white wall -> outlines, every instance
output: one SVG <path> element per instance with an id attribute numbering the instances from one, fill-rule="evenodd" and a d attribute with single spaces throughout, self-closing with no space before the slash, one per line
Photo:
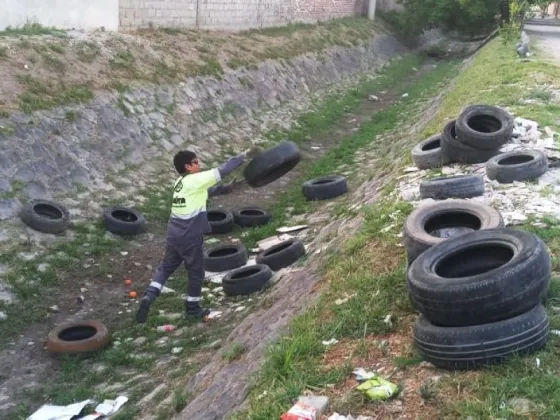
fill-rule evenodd
<path id="1" fill-rule="evenodd" d="M 94 30 L 104 26 L 106 30 L 115 31 L 119 28 L 119 0 L 0 0 L 0 31 L 9 26 L 15 27 L 23 25 L 28 21 L 36 22 L 46 26 L 54 26 L 58 28 Z"/>

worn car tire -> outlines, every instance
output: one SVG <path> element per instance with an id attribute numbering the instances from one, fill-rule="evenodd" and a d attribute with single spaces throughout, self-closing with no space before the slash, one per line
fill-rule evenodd
<path id="1" fill-rule="evenodd" d="M 240 244 L 221 244 L 204 251 L 204 270 L 211 272 L 222 272 L 235 269 L 241 267 L 247 263 L 248 255 L 246 248 Z"/>
<path id="2" fill-rule="evenodd" d="M 118 207 L 111 207 L 104 210 L 103 215 L 103 221 L 106 228 L 109 232 L 119 235 L 136 235 L 144 232 L 146 228 L 146 221 L 143 215 L 135 209 L 131 208 L 116 206 Z"/>
<path id="3" fill-rule="evenodd" d="M 539 304 L 547 294 L 551 277 L 551 260 L 543 241 L 532 233 L 514 229 L 503 228 L 480 231 L 453 238 L 434 246 L 419 256 L 411 265 L 408 271 L 407 284 L 410 299 L 415 309 L 422 313 L 434 324 L 445 326 L 464 326 L 489 323 L 516 316 Z"/>
<path id="4" fill-rule="evenodd" d="M 483 195 L 485 190 L 483 177 L 476 175 L 458 175 L 456 176 L 440 177 L 424 181 L 420 185 L 420 194 L 422 199 L 431 198 L 437 200 L 442 200 L 450 198 L 470 198 Z"/>
<path id="5" fill-rule="evenodd" d="M 474 230 L 490 229 L 503 227 L 503 221 L 499 212 L 491 207 L 471 202 L 460 200 L 447 200 L 441 202 L 425 205 L 412 212 L 405 221 L 403 236 L 405 249 L 407 254 L 409 264 L 413 262 L 417 257 L 432 246 L 444 241 L 448 238 L 444 233 L 451 229 L 456 229 L 450 232 L 454 235 L 468 233 Z"/>
<path id="6" fill-rule="evenodd" d="M 524 151 L 513 151 L 501 154 L 489 160 L 486 166 L 486 172 L 489 179 L 498 181 L 500 183 L 512 183 L 515 181 L 520 181 L 533 180 L 538 178 L 548 171 L 548 160 L 547 156 L 544 152 L 537 150 L 526 150 Z"/>
<path id="7" fill-rule="evenodd" d="M 549 320 L 545 309 L 541 304 L 515 317 L 492 323 L 462 327 L 445 327 L 433 325 L 426 317 L 421 315 L 416 322 L 414 329 L 414 341 L 421 356 L 427 361 L 439 368 L 465 370 L 496 364 L 501 362 L 513 355 L 526 355 L 534 352 L 544 347 L 548 339 L 549 331 Z"/>
<path id="8" fill-rule="evenodd" d="M 480 150 L 488 150 L 492 151 L 498 149 L 511 140 L 514 126 L 512 117 L 504 110 L 496 107 L 484 105 L 473 105 L 465 108 L 458 117 L 456 123 L 456 133 L 459 140 L 465 144 Z"/>
<path id="9" fill-rule="evenodd" d="M 412 158 L 415 166 L 419 169 L 426 169 L 435 168 L 443 166 L 443 158 L 441 146 L 441 133 L 428 138 L 417 145 L 412 150 Z"/>
<path id="10" fill-rule="evenodd" d="M 445 125 L 442 135 L 441 145 L 443 158 L 447 162 L 469 163 L 470 164 L 481 163 L 485 162 L 500 152 L 496 150 L 479 150 L 463 143 L 457 138 L 455 126 L 455 121 L 451 121 Z"/>
<path id="11" fill-rule="evenodd" d="M 69 228 L 70 222 L 70 214 L 66 207 L 60 204 L 46 200 L 32 200 L 24 205 L 20 214 L 21 220 L 28 226 L 35 230 L 46 233 L 57 234 L 64 232 Z"/>
<path id="12" fill-rule="evenodd" d="M 260 208 L 254 207 L 246 207 L 233 212 L 234 221 L 236 225 L 243 227 L 252 227 L 264 225 L 270 222 L 271 216 L 266 210 Z"/>
<path id="13" fill-rule="evenodd" d="M 228 233 L 232 231 L 234 227 L 234 223 L 233 214 L 229 210 L 221 209 L 211 209 L 207 211 L 207 216 L 209 224 L 211 228 L 211 234 L 223 234 Z"/>
<path id="14" fill-rule="evenodd" d="M 302 189 L 303 194 L 308 201 L 325 200 L 335 198 L 348 192 L 348 187 L 346 178 L 339 176 L 326 176 L 307 181 L 303 184 Z"/>
<path id="15" fill-rule="evenodd" d="M 267 283 L 272 277 L 272 271 L 268 266 L 258 264 L 237 269 L 230 272 L 223 278 L 222 283 L 224 294 L 228 296 L 235 296 L 248 295 L 263 290 Z"/>
<path id="16" fill-rule="evenodd" d="M 268 149 L 251 161 L 245 168 L 243 173 L 246 180 L 249 185 L 254 188 L 262 187 L 282 177 L 294 168 L 301 161 L 301 155 L 296 144 L 290 141 L 284 141 L 271 148 Z"/>
<path id="17" fill-rule="evenodd" d="M 256 263 L 266 265 L 274 271 L 278 271 L 293 264 L 306 254 L 305 246 L 299 239 L 293 238 L 273 246 L 259 254 L 256 259 Z"/>
<path id="18" fill-rule="evenodd" d="M 106 326 L 99 321 L 92 320 L 88 321 L 79 321 L 66 323 L 58 326 L 49 332 L 46 341 L 46 348 L 48 352 L 58 354 L 74 354 L 94 352 L 106 347 L 110 339 L 109 332 Z"/>

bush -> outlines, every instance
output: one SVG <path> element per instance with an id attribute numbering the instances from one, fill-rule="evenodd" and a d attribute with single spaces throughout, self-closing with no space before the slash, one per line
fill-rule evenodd
<path id="1" fill-rule="evenodd" d="M 446 30 L 455 30 L 462 34 L 473 36 L 489 33 L 497 24 L 500 7 L 500 0 L 401 0 L 405 8 L 403 15 L 400 19 L 400 25 L 405 25 L 405 31 L 409 34 L 420 34 L 423 30 L 435 27 L 439 27 Z"/>

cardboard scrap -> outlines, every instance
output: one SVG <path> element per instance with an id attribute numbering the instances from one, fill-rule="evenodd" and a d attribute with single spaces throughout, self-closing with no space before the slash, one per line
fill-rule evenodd
<path id="1" fill-rule="evenodd" d="M 309 226 L 307 225 L 296 225 L 298 226 L 286 227 L 288 226 L 279 228 L 276 231 L 279 233 L 285 234 L 286 233 L 290 233 L 302 230 L 307 228 Z"/>

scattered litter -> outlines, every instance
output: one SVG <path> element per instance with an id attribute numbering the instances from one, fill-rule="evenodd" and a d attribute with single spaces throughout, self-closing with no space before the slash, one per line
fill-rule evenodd
<path id="1" fill-rule="evenodd" d="M 357 387 L 357 389 L 363 392 L 366 396 L 372 400 L 377 401 L 383 401 L 389 399 L 397 392 L 398 386 L 378 376 L 376 376 L 368 380 Z"/>
<path id="2" fill-rule="evenodd" d="M 347 295 L 343 298 L 340 298 L 335 300 L 335 304 L 338 306 L 343 304 L 347 302 L 351 299 L 355 297 L 356 295 L 357 294 L 353 294 L 351 295 Z"/>
<path id="3" fill-rule="evenodd" d="M 375 95 L 371 94 L 368 96 L 368 100 L 373 102 L 377 102 L 379 101 L 379 97 Z"/>
<path id="4" fill-rule="evenodd" d="M 362 382 L 373 378 L 376 376 L 374 372 L 368 371 L 362 368 L 358 368 L 351 372 L 355 375 L 355 379 L 360 382 Z"/>
<path id="5" fill-rule="evenodd" d="M 322 341 L 322 344 L 326 346 L 330 346 L 338 343 L 339 341 L 337 339 L 333 338 L 327 341 Z"/>
<path id="6" fill-rule="evenodd" d="M 560 336 L 560 330 L 550 330 L 550 334 L 556 335 Z"/>
<path id="7" fill-rule="evenodd" d="M 249 251 L 252 253 L 257 253 L 261 252 L 260 248 L 253 248 Z"/>
<path id="8" fill-rule="evenodd" d="M 105 416 L 110 416 L 115 414 L 129 399 L 125 396 L 120 396 L 113 400 L 104 400 L 104 402 L 97 405 L 95 412 Z"/>
<path id="9" fill-rule="evenodd" d="M 329 402 L 328 397 L 322 396 L 300 396 L 297 403 L 286 413 L 281 416 L 280 420 L 317 420 L 327 411 Z"/>
<path id="10" fill-rule="evenodd" d="M 134 299 L 137 297 L 137 292 L 135 291 L 130 291 L 128 295 L 129 298 Z"/>
<path id="11" fill-rule="evenodd" d="M 181 353 L 183 351 L 183 347 L 174 347 L 173 349 L 172 347 L 171 353 L 174 355 Z"/>
<path id="12" fill-rule="evenodd" d="M 319 146 L 311 146 L 310 148 L 313 150 L 320 150 L 323 148 Z"/>
<path id="13" fill-rule="evenodd" d="M 77 403 L 71 404 L 66 406 L 44 405 L 40 408 L 27 419 L 29 420 L 69 420 L 78 415 L 83 411 L 86 406 L 91 404 L 94 402 L 90 399 Z"/>
<path id="14" fill-rule="evenodd" d="M 404 169 L 405 174 L 406 173 L 410 173 L 417 172 L 420 170 L 417 167 L 413 166 L 409 167 L 408 167 Z"/>
<path id="15" fill-rule="evenodd" d="M 128 254 L 128 252 L 127 251 L 123 251 L 119 253 L 123 256 L 127 256 Z"/>
<path id="16" fill-rule="evenodd" d="M 403 98 L 408 98 L 409 96 L 409 94 L 407 93 L 403 93 L 405 94 L 401 95 L 401 98 L 405 99 Z"/>
<path id="17" fill-rule="evenodd" d="M 83 303 L 85 301 L 85 297 L 83 296 L 78 296 L 77 300 L 79 304 L 80 303 Z"/>
<path id="18" fill-rule="evenodd" d="M 7 319 L 8 318 L 6 313 L 4 311 L 0 311 L 0 321 L 3 321 Z"/>
<path id="19" fill-rule="evenodd" d="M 214 244 L 220 242 L 220 240 L 216 238 L 210 238 L 204 241 L 208 244 Z"/>
<path id="20" fill-rule="evenodd" d="M 209 315 L 206 316 L 205 320 L 207 321 L 213 319 L 221 318 L 222 314 L 222 311 L 211 311 Z"/>
<path id="21" fill-rule="evenodd" d="M 81 288 L 80 291 L 82 293 L 87 293 L 88 289 L 86 288 Z"/>
<path id="22" fill-rule="evenodd" d="M 162 294 L 171 294 L 175 293 L 175 290 L 167 287 L 165 286 L 163 286 L 160 292 Z"/>
<path id="23" fill-rule="evenodd" d="M 316 420 L 317 416 L 316 409 L 310 406 L 298 402 L 286 413 L 281 416 L 281 420 Z"/>
<path id="24" fill-rule="evenodd" d="M 126 286 L 128 286 L 132 285 L 132 280 L 128 279 L 127 278 L 124 282 Z"/>
<path id="25" fill-rule="evenodd" d="M 361 415 L 356 418 L 351 415 L 346 416 L 338 414 L 339 413 L 335 413 L 329 417 L 328 420 L 374 420 L 374 418 L 369 416 L 361 416 Z"/>
<path id="26" fill-rule="evenodd" d="M 545 217 L 560 218 L 560 172 L 560 165 L 555 166 L 556 161 L 560 163 L 560 150 L 556 150 L 556 138 L 559 134 L 547 127 L 541 128 L 537 122 L 515 116 L 512 140 L 501 148 L 500 152 L 531 149 L 540 150 L 546 153 L 551 164 L 549 170 L 534 183 L 516 182 L 509 184 L 501 184 L 496 181 L 489 180 L 485 173 L 485 164 L 465 165 L 453 165 L 447 166 L 441 171 L 446 175 L 454 175 L 474 173 L 483 175 L 485 183 L 485 194 L 481 197 L 476 197 L 468 200 L 491 206 L 497 209 L 502 215 L 506 226 L 525 224 L 529 219 L 539 227 Z M 421 200 L 419 196 L 419 185 L 426 177 L 429 171 L 422 170 L 415 173 L 405 174 L 400 178 L 397 193 L 401 198 L 412 203 L 416 207 L 430 203 L 430 200 Z M 439 237 L 446 237 L 459 233 L 449 230 L 438 231 Z"/>
<path id="27" fill-rule="evenodd" d="M 390 327 L 392 327 L 392 315 L 390 314 L 388 314 L 383 320 L 384 323 Z"/>
<path id="28" fill-rule="evenodd" d="M 245 310 L 247 308 L 244 306 L 238 306 L 240 307 L 235 308 L 234 312 L 240 312 Z"/>
<path id="29" fill-rule="evenodd" d="M 536 358 L 536 364 L 537 368 L 540 368 L 540 364 L 541 364 L 540 358 Z"/>
<path id="30" fill-rule="evenodd" d="M 158 326 L 156 329 L 157 332 L 169 332 L 173 331 L 177 329 L 177 326 L 169 324 L 165 324 L 167 325 Z"/>
<path id="31" fill-rule="evenodd" d="M 59 311 L 59 307 L 56 305 L 54 305 L 49 307 L 49 311 L 53 313 L 58 313 Z"/>
<path id="32" fill-rule="evenodd" d="M 298 231 L 300 231 L 307 228 L 309 226 L 305 225 L 296 225 L 298 226 L 286 227 L 282 227 L 275 230 L 279 233 L 285 234 L 283 233 L 290 233 Z"/>

